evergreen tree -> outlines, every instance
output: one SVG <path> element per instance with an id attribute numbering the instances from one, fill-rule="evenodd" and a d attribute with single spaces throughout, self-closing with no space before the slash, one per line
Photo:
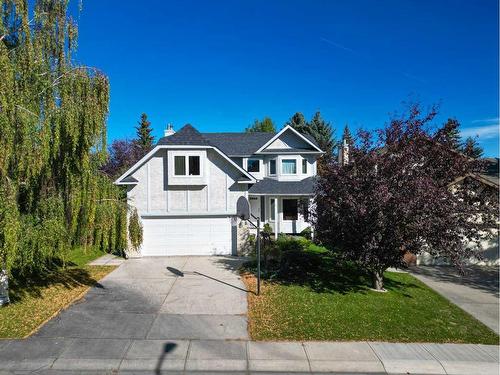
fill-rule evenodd
<path id="1" fill-rule="evenodd" d="M 143 153 L 147 153 L 152 149 L 154 141 L 154 137 L 152 134 L 153 130 L 151 127 L 151 122 L 147 120 L 147 115 L 144 113 L 142 113 L 141 118 L 136 127 L 136 132 L 137 136 L 136 143 L 143 152 Z"/>
<path id="2" fill-rule="evenodd" d="M 274 124 L 273 120 L 269 117 L 265 117 L 261 122 L 260 120 L 256 119 L 253 124 L 245 129 L 246 132 L 268 132 L 272 133 L 276 132 L 275 124 Z"/>
<path id="3" fill-rule="evenodd" d="M 435 140 L 444 145 L 454 150 L 459 151 L 461 150 L 460 125 L 458 120 L 450 118 L 434 135 Z"/>
<path id="4" fill-rule="evenodd" d="M 299 132 L 304 134 L 308 131 L 306 129 L 308 125 L 303 114 L 299 112 L 297 112 L 286 122 L 285 126 L 290 126 Z"/>
<path id="5" fill-rule="evenodd" d="M 348 124 L 346 124 L 344 128 L 342 139 L 343 140 L 341 141 L 346 140 L 349 146 L 352 146 L 354 142 L 354 140 L 349 129 Z"/>
<path id="6" fill-rule="evenodd" d="M 483 154 L 483 150 L 479 145 L 476 139 L 472 137 L 468 137 L 465 141 L 462 150 L 463 153 L 468 156 L 472 158 L 477 159 L 481 158 Z"/>
<path id="7" fill-rule="evenodd" d="M 312 120 L 308 124 L 308 125 L 305 129 L 305 133 L 311 135 L 316 141 L 321 149 L 325 152 L 325 156 L 331 156 L 333 148 L 334 143 L 332 126 L 322 118 L 319 111 L 314 114 Z"/>

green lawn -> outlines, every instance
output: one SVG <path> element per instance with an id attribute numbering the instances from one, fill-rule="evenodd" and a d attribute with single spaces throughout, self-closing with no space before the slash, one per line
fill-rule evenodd
<path id="1" fill-rule="evenodd" d="M 466 343 L 499 344 L 499 337 L 487 327 L 407 273 L 396 273 L 386 272 L 385 279 L 387 293 L 380 293 L 370 290 L 368 281 L 357 276 L 352 278 L 336 274 L 322 274 L 320 280 L 308 274 L 302 282 L 265 281 L 259 297 L 249 293 L 249 329 L 252 340 L 355 340 L 413 342 L 443 342 Z M 248 288 L 255 291 L 255 277 L 248 274 L 244 278 Z"/>
<path id="2" fill-rule="evenodd" d="M 65 268 L 56 269 L 44 276 L 18 280 L 10 278 L 10 295 L 11 303 L 4 307 L 0 308 L 0 338 L 22 338 L 30 335 L 48 320 L 55 315 L 62 309 L 81 297 L 104 276 L 117 267 L 109 266 L 84 266 L 90 261 L 105 254 L 87 247 L 86 252 L 82 248 L 77 248 L 71 251 L 66 261 L 69 266 Z"/>
<path id="3" fill-rule="evenodd" d="M 66 263 L 71 266 L 83 266 L 92 261 L 106 254 L 106 253 L 94 247 L 89 247 L 85 248 L 81 247 L 76 247 L 69 251 L 67 256 Z"/>

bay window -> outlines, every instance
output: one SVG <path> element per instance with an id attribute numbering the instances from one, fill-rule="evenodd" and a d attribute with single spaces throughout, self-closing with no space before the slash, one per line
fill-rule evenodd
<path id="1" fill-rule="evenodd" d="M 294 159 L 283 159 L 282 162 L 282 174 L 297 174 L 297 169 L 296 160 Z"/>
<path id="2" fill-rule="evenodd" d="M 269 161 L 269 175 L 276 175 L 276 161 L 277 160 L 273 159 Z"/>

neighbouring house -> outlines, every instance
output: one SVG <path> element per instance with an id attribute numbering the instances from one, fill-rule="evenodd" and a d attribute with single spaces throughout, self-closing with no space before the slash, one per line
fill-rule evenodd
<path id="1" fill-rule="evenodd" d="M 457 179 L 450 184 L 450 188 L 460 184 L 466 183 L 473 188 L 476 193 L 484 196 L 491 197 L 491 201 L 497 201 L 499 194 L 499 158 L 485 158 L 481 160 L 485 163 L 486 169 L 480 173 L 475 173 L 467 175 Z M 495 228 L 490 228 L 494 238 L 483 240 L 481 244 L 483 248 L 481 255 L 483 259 L 472 258 L 468 260 L 468 264 L 484 265 L 491 266 L 500 264 L 499 231 L 498 226 Z M 427 253 L 423 253 L 417 257 L 417 265 L 445 265 L 450 263 L 446 259 L 433 257 Z"/>
<path id="2" fill-rule="evenodd" d="M 190 124 L 175 132 L 170 125 L 153 149 L 114 182 L 118 185 L 127 185 L 128 204 L 137 209 L 143 228 L 143 243 L 137 256 L 238 254 L 245 246 L 251 230 L 247 224 L 236 217 L 236 203 L 239 197 L 244 196 L 249 200 L 252 215 L 260 218 L 262 225 L 269 224 L 276 237 L 278 233 L 297 234 L 309 227 L 306 216 L 312 200 L 317 159 L 323 152 L 312 137 L 300 133 L 288 125 L 277 133 L 200 133 Z"/>

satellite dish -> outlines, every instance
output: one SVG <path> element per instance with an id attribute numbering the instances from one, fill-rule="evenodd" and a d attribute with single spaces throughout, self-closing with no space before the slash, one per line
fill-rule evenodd
<path id="1" fill-rule="evenodd" d="M 245 220 L 249 220 L 250 216 L 250 206 L 248 200 L 243 196 L 242 196 L 238 198 L 236 207 L 237 215 L 240 219 Z"/>

